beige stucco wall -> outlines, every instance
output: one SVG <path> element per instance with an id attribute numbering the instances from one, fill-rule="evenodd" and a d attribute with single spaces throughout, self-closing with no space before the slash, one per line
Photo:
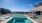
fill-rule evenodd
<path id="1" fill-rule="evenodd" d="M 39 7 L 35 7 L 31 9 L 31 12 L 35 10 L 36 11 L 42 11 L 42 6 L 37 6 Z"/>

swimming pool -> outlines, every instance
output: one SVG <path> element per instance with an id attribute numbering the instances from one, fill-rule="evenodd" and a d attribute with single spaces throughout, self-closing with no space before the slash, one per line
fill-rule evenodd
<path id="1" fill-rule="evenodd" d="M 9 21 L 6 23 L 33 23 L 33 22 L 26 18 L 27 17 L 23 14 L 14 14 L 16 15 L 12 14 L 12 15 L 16 16 L 14 17 Z"/>

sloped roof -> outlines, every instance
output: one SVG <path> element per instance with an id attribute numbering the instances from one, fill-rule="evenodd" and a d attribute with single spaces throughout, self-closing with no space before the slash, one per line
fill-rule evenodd
<path id="1" fill-rule="evenodd" d="M 38 4 L 34 6 L 35 7 L 30 10 L 32 11 L 42 11 L 42 2 L 38 3 Z"/>
<path id="2" fill-rule="evenodd" d="M 42 6 L 42 2 L 38 2 L 40 3 L 37 3 L 34 7 Z"/>

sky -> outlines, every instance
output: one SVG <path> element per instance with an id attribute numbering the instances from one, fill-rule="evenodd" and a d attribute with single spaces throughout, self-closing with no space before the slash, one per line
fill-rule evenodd
<path id="1" fill-rule="evenodd" d="M 42 0 L 0 0 L 0 7 L 3 8 L 10 9 L 8 10 L 15 11 L 25 11 L 25 12 L 30 10 L 30 8 L 31 10 L 33 6 L 37 3 L 41 2 Z"/>

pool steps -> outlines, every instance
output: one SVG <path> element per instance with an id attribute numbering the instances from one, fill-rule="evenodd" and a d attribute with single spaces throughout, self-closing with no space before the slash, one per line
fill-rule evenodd
<path id="1" fill-rule="evenodd" d="M 12 22 L 15 23 L 15 20 Z"/>

